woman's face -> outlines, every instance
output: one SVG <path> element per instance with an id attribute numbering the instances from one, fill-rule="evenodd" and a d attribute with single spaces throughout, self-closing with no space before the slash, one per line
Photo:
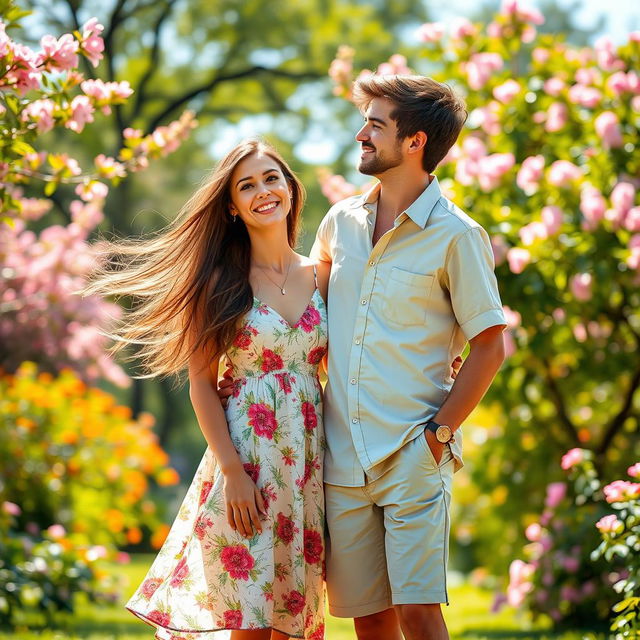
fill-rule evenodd
<path id="1" fill-rule="evenodd" d="M 286 220 L 291 208 L 291 193 L 289 185 L 278 162 L 269 156 L 261 153 L 255 153 L 241 161 L 236 167 L 232 175 L 230 188 L 232 204 L 231 213 L 238 216 L 244 221 L 248 228 L 260 229 Z"/>

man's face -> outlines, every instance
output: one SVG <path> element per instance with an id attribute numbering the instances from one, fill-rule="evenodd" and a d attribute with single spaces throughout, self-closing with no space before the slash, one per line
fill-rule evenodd
<path id="1" fill-rule="evenodd" d="M 391 119 L 390 114 L 394 108 L 393 103 L 386 98 L 374 98 L 365 112 L 365 123 L 356 135 L 356 140 L 361 143 L 361 155 L 358 170 L 365 175 L 379 176 L 388 170 L 401 165 L 404 160 L 401 141 L 397 139 L 397 129 L 395 121 Z"/>

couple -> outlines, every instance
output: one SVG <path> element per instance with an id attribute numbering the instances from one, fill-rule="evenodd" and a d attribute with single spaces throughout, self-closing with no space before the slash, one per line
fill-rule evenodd
<path id="1" fill-rule="evenodd" d="M 151 240 L 111 246 L 121 256 L 104 269 L 95 286 L 111 293 L 137 295 L 139 303 L 117 333 L 122 343 L 139 343 L 151 374 L 175 373 L 188 366 L 191 400 L 208 447 L 167 540 L 144 581 L 127 605 L 134 614 L 157 627 L 156 638 L 177 640 L 218 638 L 220 630 L 231 630 L 231 640 L 320 639 L 324 637 L 324 565 L 331 614 L 354 619 L 358 640 L 443 639 L 449 637 L 439 605 L 448 601 L 446 578 L 452 474 L 462 463 L 460 425 L 483 397 L 503 359 L 502 331 L 505 323 L 496 283 L 490 241 L 482 228 L 443 196 L 432 172 L 455 142 L 467 116 L 464 105 L 447 86 L 420 76 L 371 76 L 357 81 L 353 95 L 366 120 L 355 138 L 361 144 L 360 171 L 380 181 L 369 193 L 340 202 L 323 218 L 309 259 L 294 252 L 304 195 L 303 186 L 275 150 L 255 140 L 238 145 L 221 162 L 168 229 Z M 216 390 L 220 362 L 232 368 L 226 411 Z M 317 371 L 328 349 L 328 383 L 323 404 Z M 450 365 L 470 342 L 470 353 L 454 381 Z"/>

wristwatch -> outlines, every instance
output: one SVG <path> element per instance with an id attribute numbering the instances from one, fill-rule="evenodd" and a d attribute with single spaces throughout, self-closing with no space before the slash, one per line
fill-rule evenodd
<path id="1" fill-rule="evenodd" d="M 443 444 L 451 443 L 454 442 L 454 438 L 452 429 L 447 425 L 441 425 L 430 419 L 426 424 L 425 428 L 435 433 L 437 441 Z"/>

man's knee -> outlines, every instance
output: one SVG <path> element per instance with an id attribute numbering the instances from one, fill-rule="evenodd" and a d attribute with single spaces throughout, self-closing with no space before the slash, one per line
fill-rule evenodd
<path id="1" fill-rule="evenodd" d="M 384 611 L 365 616 L 354 618 L 354 624 L 358 640 L 378 640 L 383 637 L 392 639 L 401 637 L 395 609 L 391 608 Z"/>
<path id="2" fill-rule="evenodd" d="M 433 637 L 441 638 L 446 632 L 446 627 L 442 613 L 440 604 L 402 604 L 395 607 L 401 625 L 406 635 L 408 631 L 410 637 L 430 637 L 430 635 L 424 636 L 424 631 L 429 631 L 433 633 Z"/>

